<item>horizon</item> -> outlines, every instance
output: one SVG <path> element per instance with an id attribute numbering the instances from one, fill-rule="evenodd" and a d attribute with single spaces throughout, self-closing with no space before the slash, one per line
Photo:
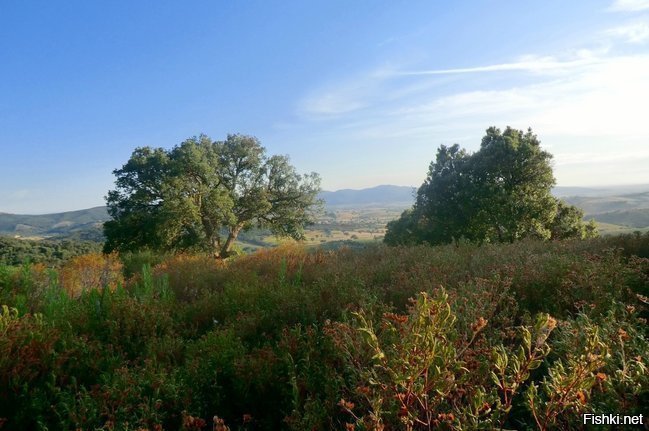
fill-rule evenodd
<path id="1" fill-rule="evenodd" d="M 637 190 L 630 191 L 623 191 L 619 189 L 634 188 L 642 190 L 641 194 L 649 190 L 649 183 L 647 184 L 634 184 L 612 185 L 601 185 L 585 187 L 579 186 L 563 186 L 557 185 L 552 188 L 553 192 L 557 189 L 582 189 L 585 191 L 622 192 L 621 196 L 631 195 L 637 193 Z M 0 214 L 19 216 L 36 216 L 56 214 L 69 213 L 83 211 L 106 207 L 106 204 L 88 207 L 72 209 L 67 209 L 60 211 L 52 211 L 25 213 L 15 213 L 4 211 L 0 208 Z M 409 188 L 417 190 L 420 186 L 415 186 L 388 184 L 378 184 L 380 185 L 362 188 L 345 188 L 334 190 L 328 190 L 322 189 L 319 193 L 334 193 L 348 191 L 362 191 L 374 189 L 381 187 L 394 187 Z M 565 195 L 565 197 L 577 197 L 582 195 Z"/>
<path id="2" fill-rule="evenodd" d="M 113 170 L 123 166 L 136 146 L 171 147 L 202 132 L 219 141 L 231 132 L 257 136 L 269 154 L 288 154 L 299 173 L 315 171 L 321 175 L 323 190 L 364 189 L 379 184 L 419 188 L 438 147 L 455 143 L 475 152 L 487 127 L 532 129 L 551 154 L 558 187 L 602 188 L 649 184 L 649 130 L 644 127 L 645 102 L 649 97 L 649 0 L 609 0 L 512 4 L 507 2 L 435 4 L 428 2 L 312 2 L 221 4 L 203 1 L 187 5 L 116 2 L 103 5 L 76 1 L 61 5 L 32 1 L 0 5 L 0 103 L 0 212 L 15 214 L 47 214 L 103 206 L 106 193 L 113 188 Z"/>

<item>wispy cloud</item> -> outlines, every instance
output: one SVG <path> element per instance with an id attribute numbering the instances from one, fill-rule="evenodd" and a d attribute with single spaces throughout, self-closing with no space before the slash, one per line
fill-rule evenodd
<path id="1" fill-rule="evenodd" d="M 544 57 L 528 56 L 519 61 L 515 62 L 498 64 L 463 68 L 441 69 L 395 72 L 395 74 L 405 76 L 441 75 L 491 72 L 514 71 L 542 72 L 545 71 L 558 71 L 570 69 L 590 64 L 598 61 L 594 58 L 581 58 L 570 61 L 559 61 L 553 57 Z"/>
<path id="2" fill-rule="evenodd" d="M 395 145 L 414 156 L 399 155 L 390 161 L 395 172 L 416 172 L 415 160 L 421 163 L 421 173 L 430 160 L 418 160 L 423 153 L 433 155 L 435 146 L 456 142 L 470 149 L 477 149 L 484 129 L 491 125 L 521 128 L 531 127 L 540 135 L 545 147 L 555 154 L 555 173 L 561 184 L 584 184 L 596 182 L 627 182 L 648 181 L 645 164 L 649 161 L 649 130 L 646 126 L 646 102 L 649 98 L 649 53 L 641 43 L 649 41 L 649 24 L 635 21 L 593 33 L 591 43 L 553 55 L 529 55 L 501 63 L 449 68 L 403 67 L 382 68 L 349 77 L 345 81 L 315 90 L 302 100 L 298 108 L 304 130 L 317 131 L 320 137 L 313 142 L 344 142 L 345 152 L 355 147 L 354 154 L 361 155 L 368 164 L 384 162 L 371 154 L 394 150 Z M 639 10 L 640 2 L 616 2 L 615 7 Z"/>
<path id="3" fill-rule="evenodd" d="M 634 23 L 614 28 L 608 30 L 607 34 L 615 38 L 622 38 L 626 43 L 639 44 L 649 41 L 649 24 L 642 22 Z"/>
<path id="4" fill-rule="evenodd" d="M 351 78 L 344 82 L 318 89 L 302 99 L 298 105 L 298 114 L 312 119 L 323 118 L 330 118 L 369 108 L 376 103 L 401 99 L 441 85 L 445 81 L 435 80 L 424 80 L 395 83 L 396 79 L 436 77 L 471 74 L 505 72 L 526 72 L 538 74 L 555 75 L 561 73 L 569 73 L 577 68 L 593 65 L 603 61 L 597 56 L 598 52 L 582 48 L 571 59 L 562 61 L 554 57 L 529 55 L 521 57 L 518 61 L 498 64 L 474 66 L 465 68 L 404 70 L 380 68 L 360 77 Z"/>
<path id="5" fill-rule="evenodd" d="M 649 135 L 646 126 L 646 102 L 649 98 L 649 54 L 643 55 L 611 56 L 555 62 L 557 68 L 568 68 L 570 73 L 554 74 L 541 74 L 531 80 L 517 80 L 509 74 L 502 77 L 490 74 L 490 79 L 483 88 L 453 92 L 443 96 L 433 84 L 445 74 L 429 74 L 410 76 L 422 90 L 418 93 L 404 92 L 403 88 L 415 84 L 406 82 L 397 75 L 371 84 L 379 94 L 367 94 L 367 99 L 359 98 L 355 103 L 363 108 L 326 123 L 327 138 L 332 141 L 342 141 L 361 146 L 389 146 L 396 142 L 407 142 L 411 151 L 426 151 L 432 145 L 457 142 L 474 150 L 485 128 L 492 125 L 522 128 L 532 127 L 551 151 L 556 153 L 557 177 L 565 184 L 579 184 L 589 175 L 585 166 L 612 161 L 622 166 L 628 160 L 646 160 Z M 497 68 L 506 71 L 526 71 L 531 69 L 520 65 L 526 62 L 517 62 L 515 67 L 489 67 L 487 71 Z M 464 80 L 475 81 L 463 72 L 458 74 Z M 577 171 L 570 171 L 576 163 L 584 167 Z M 485 66 L 466 69 L 482 71 Z M 618 175 L 611 168 L 607 175 Z M 342 91 L 339 101 L 345 96 Z"/>
<path id="6" fill-rule="evenodd" d="M 617 11 L 634 12 L 641 11 L 649 9 L 649 0 L 615 0 L 609 8 L 610 11 Z"/>

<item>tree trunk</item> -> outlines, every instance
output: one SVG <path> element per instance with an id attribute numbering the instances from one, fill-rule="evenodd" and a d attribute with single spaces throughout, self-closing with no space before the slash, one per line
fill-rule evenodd
<path id="1" fill-rule="evenodd" d="M 229 256 L 232 247 L 242 227 L 238 225 L 230 230 L 228 237 L 225 243 L 221 249 L 221 253 L 220 254 L 223 259 Z"/>
<path id="2" fill-rule="evenodd" d="M 215 259 L 220 259 L 221 257 L 221 247 L 219 238 L 215 239 L 213 238 L 211 241 L 211 248 L 213 251 L 213 255 Z"/>
<path id="3" fill-rule="evenodd" d="M 209 218 L 204 216 L 202 219 L 203 228 L 206 236 L 210 247 L 213 252 L 214 259 L 220 259 L 222 251 L 221 244 L 221 240 L 220 235 L 218 231 L 216 231 Z"/>

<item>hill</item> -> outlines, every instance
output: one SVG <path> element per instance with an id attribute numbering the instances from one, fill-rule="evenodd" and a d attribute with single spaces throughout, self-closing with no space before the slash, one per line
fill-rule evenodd
<path id="1" fill-rule="evenodd" d="M 7 235 L 25 237 L 82 236 L 96 236 L 96 232 L 101 235 L 101 225 L 110 218 L 105 207 L 101 206 L 88 209 L 58 213 L 35 215 L 25 215 L 0 213 L 0 234 Z"/>
<path id="2" fill-rule="evenodd" d="M 588 219 L 593 219 L 598 222 L 603 233 L 611 233 L 616 231 L 615 226 L 619 227 L 621 231 L 625 231 L 639 229 L 644 229 L 649 227 L 649 191 L 644 191 L 640 192 L 616 194 L 611 194 L 572 196 L 564 198 L 567 202 L 584 210 L 585 217 Z"/>
<path id="3" fill-rule="evenodd" d="M 636 209 L 614 211 L 591 215 L 592 218 L 599 222 L 608 223 L 623 226 L 634 228 L 642 228 L 649 227 L 649 208 L 640 208 Z"/>
<path id="4" fill-rule="evenodd" d="M 105 206 L 101 206 L 88 209 L 58 213 L 35 215 L 29 215 L 0 213 L 0 235 L 4 235 L 39 238 L 57 236 L 85 236 L 99 232 L 102 223 L 110 219 Z M 324 200 L 327 207 L 361 208 L 366 207 L 409 207 L 414 201 L 414 187 L 385 185 L 357 190 L 348 189 L 333 191 L 324 191 L 320 193 L 320 198 Z"/>
<path id="5" fill-rule="evenodd" d="M 319 194 L 320 198 L 323 199 L 328 207 L 340 206 L 353 207 L 388 207 L 399 206 L 408 207 L 414 203 L 414 195 L 416 191 L 416 187 L 405 186 L 381 185 L 376 187 L 361 189 L 344 189 L 333 192 L 329 191 L 324 191 Z"/>
<path id="6" fill-rule="evenodd" d="M 605 213 L 615 211 L 625 211 L 645 208 L 649 208 L 649 191 L 644 192 L 612 195 L 586 196 L 574 196 L 563 198 L 568 202 L 583 209 L 586 215 Z"/>
<path id="7" fill-rule="evenodd" d="M 347 224 L 338 230 L 353 231 L 357 221 L 362 223 L 366 230 L 375 230 L 374 234 L 380 234 L 374 225 L 384 226 L 387 221 L 396 218 L 401 211 L 414 203 L 416 188 L 407 186 L 381 185 L 375 187 L 360 189 L 344 189 L 336 191 L 322 191 L 318 197 L 324 200 L 328 211 L 317 224 L 327 225 L 328 230 L 335 228 L 334 224 L 342 222 Z M 553 194 L 582 209 L 588 219 L 592 218 L 601 223 L 605 223 L 609 231 L 616 231 L 618 225 L 623 232 L 629 229 L 644 228 L 649 227 L 649 185 L 590 188 L 578 187 L 557 187 L 553 189 Z M 35 215 L 27 215 L 0 213 L 0 235 L 13 236 L 24 238 L 40 238 L 61 237 L 102 241 L 101 225 L 109 219 L 106 208 L 102 206 L 88 209 L 58 213 Z M 313 241 L 323 241 L 316 234 Z M 368 221 L 372 221 L 372 226 L 366 226 Z"/>

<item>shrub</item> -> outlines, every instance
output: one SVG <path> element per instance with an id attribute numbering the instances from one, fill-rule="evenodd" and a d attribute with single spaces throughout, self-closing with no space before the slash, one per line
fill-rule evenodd
<path id="1" fill-rule="evenodd" d="M 123 285 L 122 265 L 115 254 L 107 255 L 99 253 L 82 255 L 77 256 L 69 260 L 60 270 L 60 285 L 72 296 L 77 296 L 86 290 L 107 288 L 113 290 L 119 285 Z"/>
<path id="2" fill-rule="evenodd" d="M 549 242 L 523 241 L 515 244 L 399 247 L 371 246 L 325 250 L 288 245 L 220 262 L 198 255 L 169 256 L 153 268 L 143 264 L 125 285 L 105 283 L 100 274 L 120 271 L 112 256 L 73 260 L 64 268 L 72 296 L 59 286 L 57 273 L 42 266 L 0 267 L 0 298 L 6 305 L 0 319 L 0 422 L 4 429 L 226 429 L 290 429 L 294 430 L 439 428 L 444 429 L 575 429 L 581 412 L 642 414 L 649 398 L 647 320 L 649 261 L 603 240 Z M 638 250 L 649 237 L 632 238 L 632 250 Z"/>

